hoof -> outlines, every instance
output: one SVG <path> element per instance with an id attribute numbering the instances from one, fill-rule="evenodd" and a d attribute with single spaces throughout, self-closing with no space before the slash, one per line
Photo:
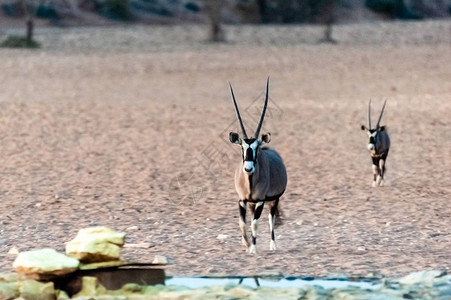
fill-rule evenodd
<path id="1" fill-rule="evenodd" d="M 275 241 L 271 241 L 270 244 L 270 248 L 269 246 L 270 251 L 274 251 L 278 248 L 276 246 Z"/>
<path id="2" fill-rule="evenodd" d="M 382 180 L 381 176 L 378 176 L 376 180 L 376 184 L 377 186 L 381 186 L 381 182 Z"/>
<path id="3" fill-rule="evenodd" d="M 377 186 L 376 181 L 373 181 L 372 186 L 372 187 L 376 187 Z"/>
<path id="4" fill-rule="evenodd" d="M 249 253 L 254 254 L 256 253 L 256 246 L 255 245 L 251 245 L 249 249 Z"/>

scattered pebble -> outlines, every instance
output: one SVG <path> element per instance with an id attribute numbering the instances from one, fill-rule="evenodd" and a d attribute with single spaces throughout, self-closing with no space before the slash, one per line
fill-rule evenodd
<path id="1" fill-rule="evenodd" d="M 137 243 L 135 244 L 124 244 L 123 247 L 126 248 L 150 248 L 152 245 L 149 243 Z"/>
<path id="2" fill-rule="evenodd" d="M 19 251 L 17 247 L 15 246 L 13 246 L 13 248 L 12 246 L 8 252 L 9 255 L 18 255 L 19 253 Z"/>
<path id="3" fill-rule="evenodd" d="M 224 234 L 220 234 L 217 236 L 217 240 L 218 239 L 221 241 L 223 241 L 229 237 L 229 236 Z"/>
<path id="4" fill-rule="evenodd" d="M 155 257 L 153 261 L 151 262 L 154 264 L 168 264 L 168 260 L 167 257 L 160 255 L 155 255 Z"/>

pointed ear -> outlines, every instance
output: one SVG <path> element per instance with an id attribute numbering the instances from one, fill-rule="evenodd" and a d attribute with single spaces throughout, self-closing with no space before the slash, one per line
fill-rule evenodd
<path id="1" fill-rule="evenodd" d="M 361 130 L 366 131 L 367 129 L 365 125 L 361 125 Z"/>
<path id="2" fill-rule="evenodd" d="M 229 139 L 231 143 L 240 144 L 241 144 L 241 140 L 238 133 L 232 132 L 230 132 L 229 135 Z"/>
<path id="3" fill-rule="evenodd" d="M 262 142 L 267 143 L 269 143 L 271 139 L 271 134 L 268 132 L 267 134 L 263 134 L 261 137 Z"/>
<path id="4" fill-rule="evenodd" d="M 380 133 L 381 132 L 386 130 L 386 126 L 380 126 L 379 129 Z"/>

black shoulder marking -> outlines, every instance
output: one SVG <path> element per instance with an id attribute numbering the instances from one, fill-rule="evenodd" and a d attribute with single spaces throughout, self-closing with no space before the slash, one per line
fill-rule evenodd
<path id="1" fill-rule="evenodd" d="M 267 196 L 265 199 L 265 201 L 271 201 L 279 199 L 284 193 L 286 191 L 283 191 L 283 192 L 277 195 L 273 196 Z"/>
<path id="2" fill-rule="evenodd" d="M 266 198 L 261 200 L 255 200 L 251 198 L 252 199 L 247 200 L 247 202 L 254 203 L 256 203 L 264 201 L 273 201 L 278 199 L 284 194 L 285 190 L 283 192 L 277 195 L 273 196 L 266 196 Z"/>

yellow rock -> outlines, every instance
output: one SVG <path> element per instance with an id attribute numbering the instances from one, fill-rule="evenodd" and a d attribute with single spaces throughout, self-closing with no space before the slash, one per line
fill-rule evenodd
<path id="1" fill-rule="evenodd" d="M 56 299 L 59 300 L 69 300 L 70 298 L 66 292 L 61 290 L 56 290 Z"/>
<path id="2" fill-rule="evenodd" d="M 56 293 L 54 287 L 53 282 L 42 283 L 34 280 L 27 280 L 20 282 L 19 293 L 20 291 L 20 297 L 24 299 L 31 300 L 54 300 L 56 297 Z"/>
<path id="3" fill-rule="evenodd" d="M 19 287 L 17 282 L 1 282 L 0 280 L 0 299 L 16 299 L 18 296 L 19 298 Z"/>
<path id="4" fill-rule="evenodd" d="M 130 263 L 128 261 L 118 260 L 115 261 L 99 262 L 95 263 L 85 264 L 80 264 L 79 270 L 91 270 L 109 268 L 123 266 L 128 264 Z"/>
<path id="5" fill-rule="evenodd" d="M 98 281 L 96 277 L 95 277 L 86 276 L 82 277 L 82 289 L 75 295 L 72 297 L 75 298 L 85 296 L 91 297 L 105 294 L 107 291 Z"/>
<path id="6" fill-rule="evenodd" d="M 43 249 L 28 251 L 19 253 L 13 264 L 13 266 L 17 273 L 24 275 L 29 278 L 43 280 L 71 273 L 77 270 L 80 262 L 77 259 L 71 258 L 50 248 L 45 248 Z"/>
<path id="7" fill-rule="evenodd" d="M 66 243 L 66 254 L 69 256 L 74 257 L 85 263 L 99 262 L 115 260 L 119 260 L 120 247 L 122 247 L 124 243 L 125 233 L 117 232 L 102 226 L 97 227 L 93 227 L 81 229 L 77 235 L 73 240 Z"/>

